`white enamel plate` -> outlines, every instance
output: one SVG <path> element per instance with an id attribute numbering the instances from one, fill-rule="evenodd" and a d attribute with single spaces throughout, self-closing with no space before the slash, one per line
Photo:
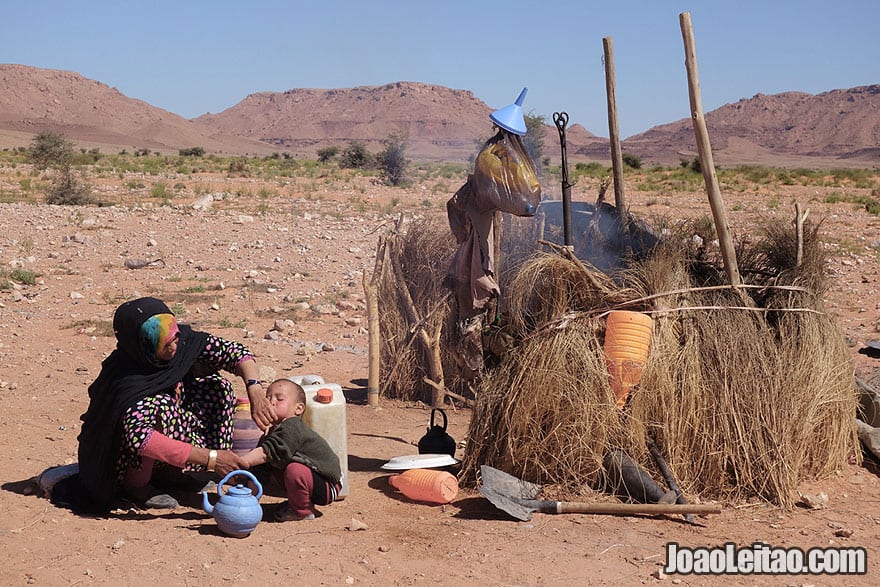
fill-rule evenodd
<path id="1" fill-rule="evenodd" d="M 380 467 L 385 470 L 398 471 L 420 468 L 428 469 L 445 467 L 457 464 L 461 462 L 448 454 L 417 454 L 394 457 Z"/>

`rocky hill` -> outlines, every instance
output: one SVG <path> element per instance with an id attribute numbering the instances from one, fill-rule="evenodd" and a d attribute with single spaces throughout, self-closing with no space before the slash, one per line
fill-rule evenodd
<path id="1" fill-rule="evenodd" d="M 258 142 L 220 133 L 137 99 L 127 97 L 116 89 L 73 72 L 0 63 L 0 147 L 15 146 L 28 143 L 32 135 L 47 130 L 62 133 L 82 146 L 101 148 L 106 151 L 125 149 L 132 151 L 143 148 L 159 151 L 165 151 L 198 146 L 212 152 L 225 153 L 269 153 L 271 148 Z"/>
<path id="2" fill-rule="evenodd" d="M 493 110 L 469 91 L 412 82 L 397 82 L 379 86 L 366 86 L 342 89 L 293 89 L 283 92 L 262 92 L 253 94 L 219 114 L 207 114 L 193 120 L 205 128 L 269 143 L 282 150 L 301 155 L 313 155 L 318 148 L 333 145 L 340 146 L 352 141 L 363 143 L 372 151 L 380 150 L 384 139 L 392 135 L 406 136 L 408 143 L 407 155 L 416 159 L 451 160 L 466 160 L 476 153 L 483 141 L 492 135 L 492 124 L 488 117 Z M 576 124 L 570 131 L 578 144 L 603 141 Z M 553 143 L 546 132 L 548 148 Z"/>
<path id="3" fill-rule="evenodd" d="M 771 95 L 758 94 L 751 98 L 725 105 L 706 114 L 706 121 L 716 162 L 757 163 L 768 164 L 781 159 L 806 161 L 810 159 L 836 160 L 840 166 L 880 164 L 880 84 L 829 91 L 815 95 L 799 92 L 789 92 Z M 688 118 L 673 123 L 658 126 L 624 141 L 625 148 L 650 160 L 666 161 L 695 156 L 696 149 L 693 128 Z"/>
<path id="4" fill-rule="evenodd" d="M 360 141 L 373 151 L 379 150 L 383 140 L 395 134 L 407 136 L 409 157 L 416 160 L 467 161 L 491 134 L 490 107 L 466 90 L 405 81 L 382 85 L 339 89 L 293 89 L 283 92 L 256 92 L 222 112 L 189 120 L 121 94 L 118 90 L 75 73 L 16 65 L 0 65 L 0 147 L 27 145 L 32 135 L 45 129 L 60 132 L 84 146 L 96 146 L 105 150 L 146 148 L 167 153 L 198 145 L 213 153 L 260 154 L 285 151 L 297 157 L 314 155 L 319 148 Z M 720 165 L 749 164 L 816 167 L 876 165 L 880 160 L 880 85 L 828 91 L 817 95 L 795 92 L 755 96 L 705 113 L 716 163 Z M 639 156 L 645 163 L 674 164 L 696 157 L 693 130 L 689 118 L 658 126 L 624 141 L 622 150 Z M 578 124 L 567 129 L 567 145 L 570 161 L 609 161 L 608 139 L 596 136 Z M 558 163 L 559 145 L 555 126 L 546 126 L 544 154 Z"/>

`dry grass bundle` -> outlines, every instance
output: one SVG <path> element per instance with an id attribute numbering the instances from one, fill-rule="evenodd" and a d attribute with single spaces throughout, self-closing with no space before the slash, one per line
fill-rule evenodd
<path id="1" fill-rule="evenodd" d="M 562 331 L 546 331 L 524 342 L 513 360 L 508 360 L 485 376 L 472 417 L 463 467 L 464 477 L 473 479 L 481 464 L 488 464 L 540 483 L 560 483 L 570 487 L 595 485 L 602 475 L 602 456 L 606 446 L 627 433 L 619 416 L 611 406 L 607 372 L 595 331 L 600 326 L 595 320 L 581 320 Z"/>
<path id="2" fill-rule="evenodd" d="M 815 292 L 789 286 L 805 284 L 824 292 L 821 247 L 813 230 L 800 267 L 790 261 L 791 241 L 782 233 L 767 235 L 743 255 L 745 272 L 758 276 L 759 287 L 746 289 L 748 299 L 728 287 L 713 287 L 721 271 L 696 261 L 691 251 L 671 239 L 651 256 L 616 276 L 616 294 L 636 304 L 653 304 L 654 334 L 651 354 L 640 384 L 623 416 L 613 405 L 602 348 L 604 321 L 596 316 L 612 297 L 601 291 L 608 283 L 602 276 L 580 277 L 560 260 L 533 259 L 512 282 L 519 293 L 508 291 L 508 308 L 529 318 L 509 317 L 525 334 L 522 345 L 482 380 L 463 465 L 463 479 L 474 480 L 481 464 L 491 465 L 533 482 L 558 484 L 579 493 L 584 483 L 599 489 L 603 483 L 602 455 L 620 447 L 661 482 L 644 442 L 649 435 L 655 439 L 685 495 L 736 501 L 755 497 L 784 506 L 793 506 L 795 487 L 804 480 L 821 477 L 844 465 L 848 457 L 859 454 L 853 419 L 857 405 L 852 369 L 844 339 Z"/>
<path id="3" fill-rule="evenodd" d="M 548 323 L 561 317 L 573 309 L 602 307 L 607 304 L 606 299 L 617 291 L 613 281 L 599 271 L 591 271 L 580 263 L 556 254 L 539 252 L 527 259 L 513 276 L 503 293 L 505 310 L 511 332 L 516 336 L 523 336 L 532 330 L 536 325 Z"/>

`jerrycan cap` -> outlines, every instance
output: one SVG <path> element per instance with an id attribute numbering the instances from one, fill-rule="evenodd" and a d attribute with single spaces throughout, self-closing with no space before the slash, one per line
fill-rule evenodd
<path id="1" fill-rule="evenodd" d="M 333 393 L 332 389 L 326 387 L 318 389 L 314 398 L 316 402 L 320 403 L 325 404 L 331 403 L 333 399 Z"/>

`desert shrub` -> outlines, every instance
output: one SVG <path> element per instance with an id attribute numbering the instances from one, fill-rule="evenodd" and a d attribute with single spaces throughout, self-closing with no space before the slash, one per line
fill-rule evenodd
<path id="1" fill-rule="evenodd" d="M 370 168 L 373 162 L 373 157 L 366 148 L 364 144 L 356 141 L 353 141 L 342 151 L 340 161 L 341 166 L 345 168 L 361 169 Z"/>
<path id="2" fill-rule="evenodd" d="M 16 268 L 10 271 L 8 276 L 11 280 L 19 283 L 23 285 L 36 285 L 36 278 L 40 275 L 33 271 L 19 268 Z"/>
<path id="3" fill-rule="evenodd" d="M 622 160 L 625 165 L 634 169 L 640 169 L 642 166 L 642 162 L 639 156 L 631 153 L 622 153 Z"/>
<path id="4" fill-rule="evenodd" d="M 45 131 L 38 134 L 34 137 L 29 150 L 29 159 L 38 169 L 70 167 L 69 166 L 74 154 L 73 144 L 63 134 Z"/>
<path id="5" fill-rule="evenodd" d="M 49 191 L 46 197 L 46 203 L 57 205 L 89 205 L 98 203 L 89 190 L 88 186 L 78 180 L 69 166 L 60 170 L 52 187 Z"/>
<path id="6" fill-rule="evenodd" d="M 376 157 L 378 166 L 382 175 L 388 183 L 394 186 L 399 186 L 404 182 L 409 162 L 405 157 L 406 149 L 406 140 L 404 136 L 400 135 L 391 135 L 384 140 L 384 148 Z"/>
<path id="7" fill-rule="evenodd" d="M 336 146 L 329 146 L 319 149 L 317 152 L 318 161 L 321 163 L 327 163 L 335 157 L 339 152 L 339 148 Z"/>
<path id="8" fill-rule="evenodd" d="M 230 175 L 247 176 L 250 174 L 249 169 L 247 161 L 245 158 L 237 158 L 229 162 L 228 168 L 228 172 Z"/>
<path id="9" fill-rule="evenodd" d="M 530 112 L 524 115 L 524 119 L 526 126 L 526 133 L 523 139 L 523 143 L 527 152 L 535 166 L 537 175 L 541 176 L 549 163 L 545 158 L 543 154 L 545 129 L 545 117 Z"/>
<path id="10" fill-rule="evenodd" d="M 571 182 L 576 182 L 578 178 L 585 177 L 599 179 L 608 175 L 609 171 L 607 167 L 598 162 L 591 162 L 587 163 L 579 162 L 575 164 L 571 177 Z"/>
<path id="11" fill-rule="evenodd" d="M 165 199 L 169 197 L 169 192 L 166 183 L 162 182 L 158 182 L 152 186 L 150 193 L 151 193 L 151 197 L 159 199 Z"/>
<path id="12" fill-rule="evenodd" d="M 179 155 L 185 157 L 199 157 L 204 156 L 205 152 L 204 148 L 198 147 L 192 147 L 188 148 L 179 150 Z"/>

